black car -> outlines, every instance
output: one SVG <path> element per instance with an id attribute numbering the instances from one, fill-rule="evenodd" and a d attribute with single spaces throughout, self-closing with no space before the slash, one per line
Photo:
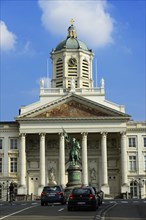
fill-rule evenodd
<path id="1" fill-rule="evenodd" d="M 92 187 L 75 187 L 72 191 L 70 195 L 69 195 L 67 207 L 68 211 L 78 208 L 77 209 L 85 208 L 86 209 L 90 209 L 95 211 L 98 207 L 98 198 L 96 194 L 95 193 L 95 192 Z"/>
<path id="2" fill-rule="evenodd" d="M 58 203 L 65 204 L 66 202 L 66 201 L 63 188 L 61 186 L 57 185 L 53 186 L 46 186 L 44 187 L 42 192 L 41 195 L 41 205 L 43 206 L 44 204 L 47 205 L 50 203 Z"/>

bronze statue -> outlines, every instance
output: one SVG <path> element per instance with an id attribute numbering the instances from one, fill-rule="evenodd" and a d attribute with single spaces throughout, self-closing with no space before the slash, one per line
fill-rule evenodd
<path id="1" fill-rule="evenodd" d="M 79 141 L 75 140 L 77 139 L 73 137 L 74 138 L 69 137 L 65 130 L 63 129 L 65 140 L 70 146 L 71 148 L 69 154 L 69 161 L 70 161 L 72 165 L 77 165 L 77 164 L 80 160 L 80 146 Z"/>

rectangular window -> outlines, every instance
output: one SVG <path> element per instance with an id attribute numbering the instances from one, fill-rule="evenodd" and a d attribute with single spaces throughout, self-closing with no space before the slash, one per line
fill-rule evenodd
<path id="1" fill-rule="evenodd" d="M 136 147 L 136 138 L 134 137 L 130 138 L 129 139 L 129 147 Z"/>
<path id="2" fill-rule="evenodd" d="M 0 174 L 2 171 L 2 158 L 0 158 Z"/>
<path id="3" fill-rule="evenodd" d="M 10 158 L 10 172 L 17 172 L 17 158 Z"/>
<path id="4" fill-rule="evenodd" d="M 146 156 L 144 156 L 144 169 L 146 172 Z"/>
<path id="5" fill-rule="evenodd" d="M 17 149 L 17 139 L 13 139 L 15 138 L 11 139 L 10 140 L 10 149 Z"/>
<path id="6" fill-rule="evenodd" d="M 3 144 L 2 141 L 4 140 L 0 139 L 0 148 L 1 150 L 3 146 L 1 145 Z"/>
<path id="7" fill-rule="evenodd" d="M 136 171 L 136 156 L 129 156 L 129 170 L 132 171 Z"/>
<path id="8" fill-rule="evenodd" d="M 146 137 L 143 138 L 144 146 L 145 148 L 146 146 Z"/>

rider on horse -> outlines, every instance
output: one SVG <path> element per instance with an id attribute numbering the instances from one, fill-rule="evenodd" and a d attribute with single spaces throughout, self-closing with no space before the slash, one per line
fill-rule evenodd
<path id="1" fill-rule="evenodd" d="M 69 161 L 73 164 L 71 165 L 76 165 L 77 163 L 78 161 L 79 163 L 80 158 L 80 154 L 79 149 L 80 151 L 80 145 L 78 141 L 77 142 L 76 138 L 72 137 L 74 138 L 70 138 L 67 133 L 66 133 L 64 129 L 63 129 L 66 142 L 69 144 L 70 144 L 71 147 L 69 155 Z"/>

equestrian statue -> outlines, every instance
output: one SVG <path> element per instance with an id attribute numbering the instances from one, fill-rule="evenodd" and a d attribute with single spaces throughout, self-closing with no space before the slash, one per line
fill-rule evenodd
<path id="1" fill-rule="evenodd" d="M 80 160 L 80 145 L 78 140 L 77 142 L 77 139 L 73 137 L 74 138 L 69 137 L 69 136 L 63 128 L 63 132 L 64 134 L 65 140 L 68 144 L 69 145 L 70 145 L 69 160 L 72 166 L 73 165 L 77 165 Z"/>

